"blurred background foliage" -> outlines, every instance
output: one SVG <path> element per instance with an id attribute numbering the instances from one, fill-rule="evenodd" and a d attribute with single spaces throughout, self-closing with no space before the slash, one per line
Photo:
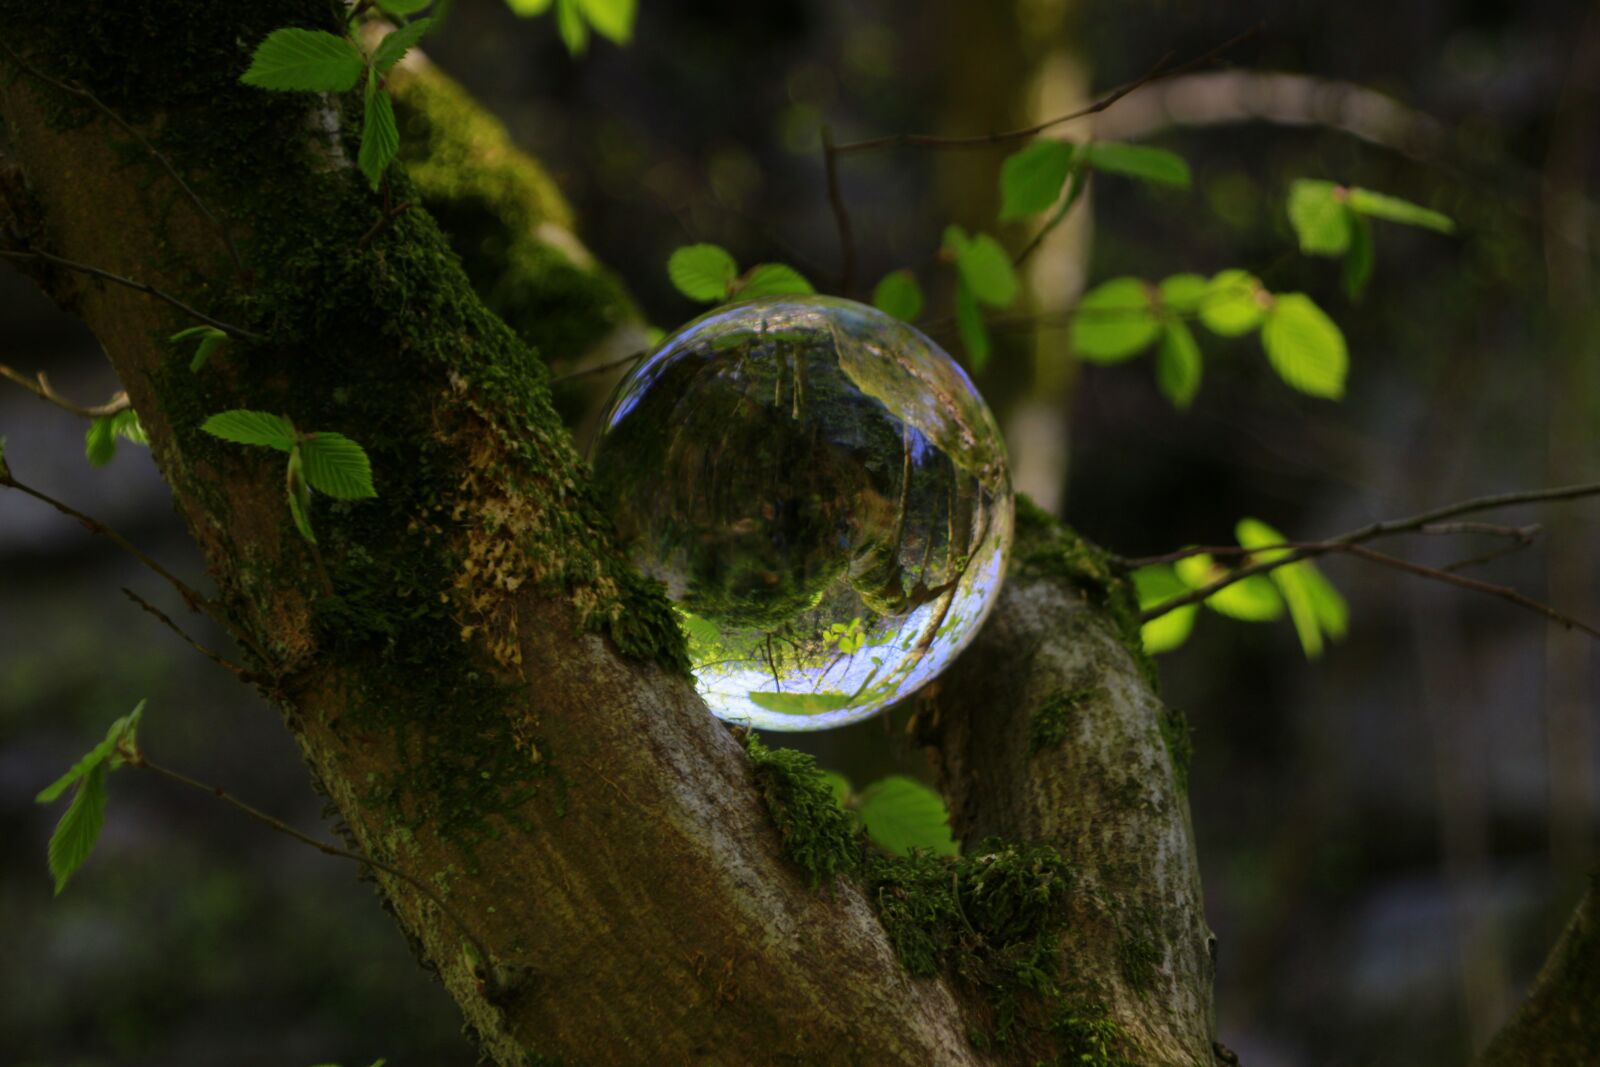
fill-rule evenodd
<path id="1" fill-rule="evenodd" d="M 1293 537 L 1316 537 L 1481 492 L 1592 479 L 1596 462 L 1595 180 L 1600 18 L 1593 4 L 1547 0 L 1342 5 L 1081 0 L 768 0 L 645 0 L 629 47 L 591 36 L 580 59 L 567 54 L 557 17 L 521 19 L 498 0 L 457 0 L 425 47 L 549 167 L 575 208 L 584 241 L 621 277 L 651 322 L 668 328 L 699 311 L 671 286 L 664 264 L 675 246 L 714 241 L 742 262 L 787 261 L 827 291 L 837 282 L 838 248 L 818 148 L 824 120 L 840 141 L 894 132 L 982 133 L 1048 118 L 1144 72 L 1163 54 L 1198 55 L 1260 21 L 1261 31 L 1207 69 L 1147 88 L 1065 134 L 1158 143 L 1190 161 L 1191 191 L 1097 180 L 1082 210 L 1028 262 L 1023 306 L 994 320 L 996 350 L 978 381 L 1006 429 L 1020 486 L 1095 539 L 1130 557 L 1229 541 L 1238 518 L 1255 515 Z M 1504 1018 L 1550 944 L 1594 856 L 1597 804 L 1593 662 L 1588 645 L 1502 603 L 1329 559 L 1324 569 L 1351 604 L 1348 638 L 1308 664 L 1288 623 L 1244 627 L 1212 614 L 1161 664 L 1166 698 L 1190 716 L 1196 755 L 1189 782 L 1210 920 L 1219 937 L 1218 1034 L 1249 1065 L 1460 1064 Z M 276 713 L 117 594 L 127 584 L 177 614 L 181 605 L 81 529 L 16 494 L 0 498 L 0 896 L 7 950 L 0 972 L 0 1060 L 21 1064 L 472 1063 L 457 1015 L 352 869 L 155 780 L 118 775 L 100 849 L 58 900 L 43 861 L 52 817 L 30 799 L 140 697 L 150 698 L 142 742 L 154 754 L 309 829 L 325 815 Z M 1084 287 L 1124 273 L 1150 278 L 1236 266 L 1256 271 L 1273 291 L 1307 291 L 1345 330 L 1352 363 L 1344 401 L 1317 400 L 1285 389 L 1253 345 L 1206 339 L 1205 381 L 1191 408 L 1177 413 L 1157 389 L 1148 362 L 1082 368 L 1070 355 L 1067 312 Z M 865 284 L 900 266 L 925 273 L 928 331 L 957 352 L 948 291 L 933 268 L 946 224 L 996 231 L 996 178 L 1007 148 L 942 153 L 900 148 L 841 161 Z M 127 446 L 101 471 L 83 462 L 82 424 L 10 387 L 0 389 L 0 425 L 19 473 L 104 519 L 184 575 L 202 571 L 145 451 Z M 1294 178 L 1328 179 L 1401 195 L 1454 217 L 1457 236 L 1381 227 L 1374 278 L 1359 305 L 1344 295 L 1336 265 L 1297 253 L 1284 199 Z M 87 402 L 116 388 L 95 341 L 12 272 L 0 272 L 0 358 Z M 1596 598 L 1594 504 L 1505 516 L 1546 523 L 1546 542 L 1482 571 L 1592 621 Z M 890 718 L 796 741 L 859 785 L 922 767 Z M 1455 550 L 1417 537 L 1411 557 L 1438 566 Z M 1009 223 L 997 231 L 1015 249 L 1032 231 Z M 559 368 L 583 354 L 546 352 Z"/>

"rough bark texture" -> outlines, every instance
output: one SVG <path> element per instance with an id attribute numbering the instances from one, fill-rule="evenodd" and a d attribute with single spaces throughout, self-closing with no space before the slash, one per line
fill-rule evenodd
<path id="1" fill-rule="evenodd" d="M 383 202 L 353 168 L 359 101 L 238 86 L 253 44 L 283 25 L 336 29 L 338 8 L 321 0 L 0 2 L 8 43 L 55 76 L 81 82 L 143 131 L 182 169 L 242 246 L 249 274 L 234 274 L 217 235 L 150 157 L 82 102 L 12 69 L 0 83 L 0 116 L 27 183 L 29 246 L 137 278 L 267 338 L 232 342 L 198 375 L 167 335 L 191 323 L 146 295 L 52 267 L 31 272 L 96 332 L 127 389 L 214 581 L 315 776 L 362 849 L 431 882 L 485 943 L 491 959 L 474 962 L 453 925 L 407 884 L 378 875 L 401 926 L 450 991 L 494 1062 L 956 1064 L 981 1062 L 1200 1063 L 1209 1047 L 1209 972 L 1183 794 L 1161 740 L 1160 711 L 1134 654 L 1110 638 L 1111 577 L 1047 563 L 1078 543 L 1032 520 L 1029 554 L 981 644 L 926 711 L 969 851 L 959 867 L 888 863 L 832 841 L 841 874 L 816 880 L 793 861 L 810 830 L 790 808 L 807 775 L 754 769 L 737 740 L 707 713 L 683 673 L 681 639 L 663 600 L 613 550 L 533 353 L 474 296 L 431 216 L 417 209 L 383 221 Z M 340 430 L 372 455 L 380 498 L 345 506 L 316 501 L 317 554 L 296 535 L 284 503 L 282 454 L 221 443 L 198 429 L 205 416 L 231 407 L 285 413 L 303 430 Z M 1062 736 L 1031 745 L 1041 706 L 1070 685 Z M 985 655 L 1030 651 L 1035 658 L 1005 659 L 1006 688 L 982 681 Z M 999 902 L 952 933 L 942 892 L 954 885 L 953 910 Z M 390 171 L 394 203 L 421 195 L 397 167 Z"/>
<path id="2" fill-rule="evenodd" d="M 1559 1067 L 1596 1062 L 1600 1057 L 1600 869 L 1591 874 L 1587 891 L 1534 983 L 1526 1001 L 1480 1056 L 1477 1067 Z"/>

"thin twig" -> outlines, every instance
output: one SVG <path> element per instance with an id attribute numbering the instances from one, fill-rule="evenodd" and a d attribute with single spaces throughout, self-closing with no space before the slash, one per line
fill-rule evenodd
<path id="1" fill-rule="evenodd" d="M 852 293 L 855 268 L 855 252 L 853 232 L 838 178 L 837 158 L 840 153 L 833 140 L 831 129 L 824 125 L 821 134 L 828 196 L 835 219 L 841 255 L 840 292 L 847 297 Z"/>
<path id="2" fill-rule="evenodd" d="M 121 592 L 145 611 L 155 617 L 198 652 L 226 670 L 242 682 L 250 684 L 259 679 L 254 673 L 202 645 L 186 632 L 169 616 L 130 588 L 122 587 Z"/>
<path id="3" fill-rule="evenodd" d="M 1201 603 L 1220 590 L 1249 577 L 1330 552 L 1350 552 L 1359 555 L 1371 550 L 1355 551 L 1354 547 L 1378 538 L 1422 530 L 1458 516 L 1516 505 L 1577 499 L 1600 495 L 1600 482 L 1579 485 L 1512 492 L 1469 499 L 1406 518 L 1374 523 L 1320 542 L 1293 542 L 1250 549 L 1226 548 L 1217 554 L 1246 554 L 1257 556 L 1264 552 L 1282 552 L 1268 559 L 1260 559 L 1231 571 L 1215 581 L 1142 612 L 1139 619 L 1146 622 L 1184 606 Z M 1437 571 L 1445 580 L 1499 596 L 1504 588 L 1462 577 L 1450 571 Z M 1533 600 L 1523 604 L 1566 625 L 1600 635 L 1585 623 L 1568 617 L 1551 614 L 1554 610 Z M 1172 561 L 1208 551 L 1204 549 L 1188 549 L 1162 557 L 1125 561 L 1129 565 Z"/>
<path id="4" fill-rule="evenodd" d="M 1170 53 L 1159 61 L 1144 75 L 1084 107 L 1025 128 L 974 136 L 956 137 L 919 134 L 897 134 L 837 145 L 831 149 L 834 155 L 853 154 L 883 148 L 904 146 L 937 149 L 955 149 L 1000 144 L 1029 139 L 1055 126 L 1093 115 L 1106 110 L 1127 95 L 1151 83 L 1185 73 L 1207 64 L 1257 34 L 1263 26 L 1258 23 L 1235 37 L 1195 58 L 1175 67 L 1169 67 Z"/>
<path id="5" fill-rule="evenodd" d="M 644 351 L 639 351 L 629 355 L 593 366 L 552 377 L 549 381 L 553 384 L 601 373 L 622 366 L 635 363 L 645 357 L 648 353 Z"/>
<path id="6" fill-rule="evenodd" d="M 98 418 L 113 415 L 130 408 L 131 404 L 126 391 L 117 391 L 107 403 L 95 406 L 82 406 L 57 393 L 50 384 L 44 372 L 40 372 L 32 379 L 8 366 L 0 363 L 0 376 L 8 379 L 28 390 L 40 398 L 66 411 L 84 418 Z"/>
<path id="7" fill-rule="evenodd" d="M 207 784 L 149 760 L 142 751 L 135 750 L 128 758 L 128 765 L 152 771 L 170 780 L 212 795 L 276 831 L 328 855 L 348 859 L 383 871 L 407 883 L 431 901 L 453 923 L 488 968 L 491 957 L 484 943 L 460 915 L 446 903 L 439 893 L 423 881 L 400 868 L 362 853 L 336 846 L 307 835 L 276 818 L 244 802 L 220 787 Z M 478 976 L 488 981 L 492 974 Z"/>
<path id="8" fill-rule="evenodd" d="M 363 251 L 371 241 L 381 233 L 393 220 L 413 207 L 412 201 L 405 201 L 391 209 L 386 207 L 377 220 L 359 240 L 356 246 L 358 252 Z"/>
<path id="9" fill-rule="evenodd" d="M 25 251 L 0 249 L 0 257 L 19 260 L 39 260 L 115 283 L 155 297 L 195 319 L 236 337 L 252 340 L 264 340 L 263 336 L 242 328 L 218 320 L 196 309 L 173 296 L 150 285 L 112 273 L 103 269 L 63 258 L 50 253 L 36 250 Z"/>
<path id="10" fill-rule="evenodd" d="M 154 147 L 141 133 L 86 88 L 50 76 L 28 62 L 2 40 L 0 46 L 17 66 L 37 79 L 62 91 L 87 101 L 130 136 L 164 168 L 178 186 L 213 227 L 225 246 L 237 270 L 242 274 L 247 272 L 240 254 L 221 222 L 188 184 L 168 158 Z"/>

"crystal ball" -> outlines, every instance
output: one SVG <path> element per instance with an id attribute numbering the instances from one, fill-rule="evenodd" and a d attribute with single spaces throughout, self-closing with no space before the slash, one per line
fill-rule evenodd
<path id="1" fill-rule="evenodd" d="M 1012 538 L 1013 504 L 1003 441 L 991 413 L 966 374 L 944 351 L 915 328 L 868 305 L 824 296 L 781 296 L 722 305 L 669 336 L 618 385 L 591 452 L 596 484 L 636 565 L 664 584 L 681 617 L 698 690 L 714 714 L 727 721 L 772 730 L 818 730 L 858 721 L 907 696 L 940 674 L 975 634 L 998 595 Z"/>

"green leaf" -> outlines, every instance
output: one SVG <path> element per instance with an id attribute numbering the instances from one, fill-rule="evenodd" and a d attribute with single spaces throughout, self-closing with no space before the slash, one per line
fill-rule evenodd
<path id="1" fill-rule="evenodd" d="M 751 691 L 747 695 L 751 702 L 763 709 L 791 715 L 814 715 L 850 707 L 859 701 L 856 695 L 842 693 L 796 693 Z"/>
<path id="2" fill-rule="evenodd" d="M 240 444 L 264 446 L 287 452 L 294 448 L 297 435 L 292 423 L 287 418 L 262 412 L 240 409 L 235 409 L 213 415 L 202 424 L 201 429 L 219 438 Z"/>
<path id="3" fill-rule="evenodd" d="M 1274 621 L 1283 615 L 1284 603 L 1267 575 L 1252 575 L 1220 589 L 1205 600 L 1205 605 L 1221 614 L 1241 621 L 1254 622 Z M 1190 590 L 1204 588 L 1227 576 L 1228 572 L 1205 553 L 1177 561 L 1173 567 L 1178 577 Z"/>
<path id="4" fill-rule="evenodd" d="M 737 264 L 728 252 L 717 245 L 702 243 L 677 248 L 672 252 L 667 264 L 668 274 L 675 287 L 692 300 L 709 303 L 719 302 L 727 297 L 730 287 L 738 274 Z"/>
<path id="5" fill-rule="evenodd" d="M 1351 240 L 1343 261 L 1343 282 L 1347 295 L 1353 300 L 1359 300 L 1372 274 L 1374 263 L 1374 251 L 1370 225 L 1365 217 L 1355 213 L 1345 205 L 1351 221 Z"/>
<path id="6" fill-rule="evenodd" d="M 1344 254 L 1350 243 L 1350 214 L 1345 205 L 1346 190 L 1331 181 L 1300 179 L 1291 184 L 1287 206 L 1288 214 L 1303 254 L 1332 257 Z"/>
<path id="7" fill-rule="evenodd" d="M 631 40 L 636 14 L 636 0 L 580 0 L 580 5 L 589 23 L 598 34 L 617 44 L 626 46 Z"/>
<path id="8" fill-rule="evenodd" d="M 376 6 L 385 14 L 394 17 L 403 17 L 411 15 L 427 7 L 433 0 L 377 0 Z"/>
<path id="9" fill-rule="evenodd" d="M 713 646 L 722 639 L 721 631 L 715 622 L 703 617 L 680 609 L 678 613 L 684 632 L 692 642 L 705 646 Z"/>
<path id="10" fill-rule="evenodd" d="M 570 55 L 575 56 L 581 55 L 587 48 L 588 29 L 578 0 L 556 0 L 556 17 L 558 32 Z"/>
<path id="11" fill-rule="evenodd" d="M 1006 159 L 1002 165 L 999 182 L 1001 203 L 999 218 L 1003 221 L 1015 220 L 1047 210 L 1059 197 L 1072 163 L 1075 148 L 1071 143 L 1050 139 L 1040 139 L 1032 142 Z"/>
<path id="12" fill-rule="evenodd" d="M 1141 625 L 1141 637 L 1145 650 L 1152 655 L 1164 653 L 1180 647 L 1188 638 L 1193 628 L 1198 610 L 1197 605 L 1181 606 Z M 1141 611 L 1155 608 L 1190 591 L 1178 578 L 1170 566 L 1146 566 L 1134 571 L 1132 576 Z"/>
<path id="13" fill-rule="evenodd" d="M 955 856 L 959 849 L 950 832 L 947 811 L 941 797 L 926 785 L 906 776 L 894 775 L 873 783 L 861 792 L 858 811 L 870 839 L 896 855 L 906 855 L 913 849 L 926 849 L 938 855 Z"/>
<path id="14" fill-rule="evenodd" d="M 1348 619 L 1348 610 L 1343 599 L 1309 561 L 1281 565 L 1268 573 L 1287 606 L 1305 655 L 1309 659 L 1319 658 L 1324 648 L 1324 636 L 1337 640 L 1344 636 Z M 1241 546 L 1254 549 L 1264 546 L 1284 543 L 1286 539 L 1275 529 L 1256 519 L 1244 518 L 1237 524 L 1236 535 Z M 1255 559 L 1268 562 L 1288 554 L 1288 549 L 1269 549 L 1252 553 Z"/>
<path id="15" fill-rule="evenodd" d="M 1084 162 L 1097 171 L 1131 177 L 1153 183 L 1183 188 L 1191 186 L 1190 168 L 1182 158 L 1169 151 L 1148 146 L 1117 142 L 1093 142 L 1084 146 L 1082 150 Z"/>
<path id="16" fill-rule="evenodd" d="M 507 0 L 509 8 L 517 15 L 521 17 L 532 17 L 542 15 L 548 11 L 555 0 Z"/>
<path id="17" fill-rule="evenodd" d="M 380 73 L 386 73 L 395 66 L 408 51 L 418 43 L 422 37 L 432 29 L 435 20 L 431 18 L 423 18 L 402 26 L 386 35 L 380 42 L 372 57 L 373 66 Z"/>
<path id="18" fill-rule="evenodd" d="M 977 299 L 964 279 L 958 279 L 955 304 L 958 332 L 968 357 L 968 361 L 975 371 L 981 371 L 986 364 L 991 352 L 991 343 Z"/>
<path id="19" fill-rule="evenodd" d="M 93 768 L 108 761 L 116 765 L 115 750 L 125 740 L 135 740 L 137 729 L 147 702 L 142 699 L 129 714 L 114 721 L 102 741 L 82 757 L 63 775 L 36 795 L 35 803 L 47 804 L 56 800 L 67 787 L 79 780 Z"/>
<path id="20" fill-rule="evenodd" d="M 875 287 L 872 299 L 873 305 L 888 314 L 907 322 L 914 321 L 922 311 L 924 304 L 923 293 L 914 273 L 908 269 L 900 269 L 885 275 Z"/>
<path id="21" fill-rule="evenodd" d="M 1132 277 L 1110 279 L 1091 290 L 1080 299 L 1073 315 L 1070 333 L 1074 352 L 1082 359 L 1097 363 L 1109 364 L 1129 359 L 1149 346 L 1161 332 L 1161 323 L 1152 304 L 1150 289 L 1143 280 Z"/>
<path id="22" fill-rule="evenodd" d="M 107 795 L 106 786 L 107 766 L 102 762 L 91 768 L 79 783 L 69 807 L 59 821 L 49 841 L 47 855 L 49 868 L 55 880 L 55 892 L 58 896 L 69 879 L 83 864 L 89 856 L 103 826 Z"/>
<path id="23" fill-rule="evenodd" d="M 842 808 L 846 807 L 853 793 L 853 788 L 848 778 L 838 772 L 823 770 L 821 774 L 823 779 L 829 787 L 836 803 Z"/>
<path id="24" fill-rule="evenodd" d="M 303 460 L 301 450 L 297 444 L 290 452 L 286 473 L 286 490 L 291 517 L 297 530 L 305 540 L 313 544 L 317 542 L 310 520 L 310 488 L 303 474 Z"/>
<path id="25" fill-rule="evenodd" d="M 806 278 L 793 268 L 783 263 L 764 263 L 753 266 L 736 284 L 734 294 L 739 300 L 766 296 L 815 294 L 815 289 Z"/>
<path id="26" fill-rule="evenodd" d="M 202 336 L 197 346 L 195 354 L 190 363 L 190 371 L 195 374 L 204 367 L 214 353 L 228 340 L 227 335 L 220 330 L 212 328 L 207 328 L 209 332 Z"/>
<path id="27" fill-rule="evenodd" d="M 140 421 L 136 411 L 130 407 L 118 412 L 111 417 L 113 432 L 119 437 L 131 443 L 148 446 L 148 437 Z"/>
<path id="28" fill-rule="evenodd" d="M 1175 314 L 1190 315 L 1197 312 L 1209 290 L 1209 281 L 1201 275 L 1192 273 L 1180 273 L 1168 277 L 1159 284 L 1158 293 L 1163 308 Z"/>
<path id="29" fill-rule="evenodd" d="M 399 138 L 396 120 L 389 94 L 386 90 L 376 89 L 376 76 L 369 76 L 361 140 L 358 156 L 358 165 L 374 190 L 378 188 L 385 172 L 398 153 Z"/>
<path id="30" fill-rule="evenodd" d="M 93 467 L 103 467 L 111 462 L 116 452 L 116 439 L 111 416 L 100 416 L 93 419 L 85 435 L 85 456 Z"/>
<path id="31" fill-rule="evenodd" d="M 1003 308 L 1010 306 L 1019 295 L 1020 285 L 1010 258 L 994 237 L 981 233 L 968 237 L 960 227 L 952 225 L 945 228 L 944 247 L 951 255 L 960 278 L 979 302 L 990 307 Z"/>
<path id="32" fill-rule="evenodd" d="M 344 500 L 369 499 L 377 496 L 373 483 L 369 458 L 360 445 L 342 434 L 331 432 L 318 432 L 305 435 L 299 445 L 305 479 L 314 489 L 334 498 Z"/>
<path id="33" fill-rule="evenodd" d="M 366 66 L 366 60 L 359 48 L 349 39 L 321 31 L 289 27 L 274 31 L 256 48 L 250 67 L 239 79 L 245 84 L 270 90 L 343 92 L 354 88 Z"/>
<path id="34" fill-rule="evenodd" d="M 1350 188 L 1348 196 L 1348 203 L 1352 210 L 1361 215 L 1402 224 L 1426 228 L 1447 234 L 1454 233 L 1455 224 L 1449 217 L 1441 213 L 1399 198 L 1360 188 Z"/>
<path id="35" fill-rule="evenodd" d="M 1202 356 L 1192 333 L 1181 319 L 1173 319 L 1165 323 L 1156 357 L 1156 374 L 1158 386 L 1163 394 L 1178 408 L 1183 409 L 1190 406 L 1200 386 L 1202 373 Z"/>
<path id="36" fill-rule="evenodd" d="M 1283 380 L 1292 387 L 1309 395 L 1331 399 L 1342 398 L 1348 365 L 1346 346 L 1341 330 L 1303 293 L 1278 294 L 1267 313 L 1262 332 L 1262 342 L 1270 362 Z"/>
<path id="37" fill-rule="evenodd" d="M 1258 279 L 1244 270 L 1231 269 L 1220 272 L 1211 279 L 1207 292 L 1198 309 L 1198 318 L 1207 328 L 1218 335 L 1231 337 L 1243 335 L 1259 327 L 1264 316 L 1264 291 Z"/>

